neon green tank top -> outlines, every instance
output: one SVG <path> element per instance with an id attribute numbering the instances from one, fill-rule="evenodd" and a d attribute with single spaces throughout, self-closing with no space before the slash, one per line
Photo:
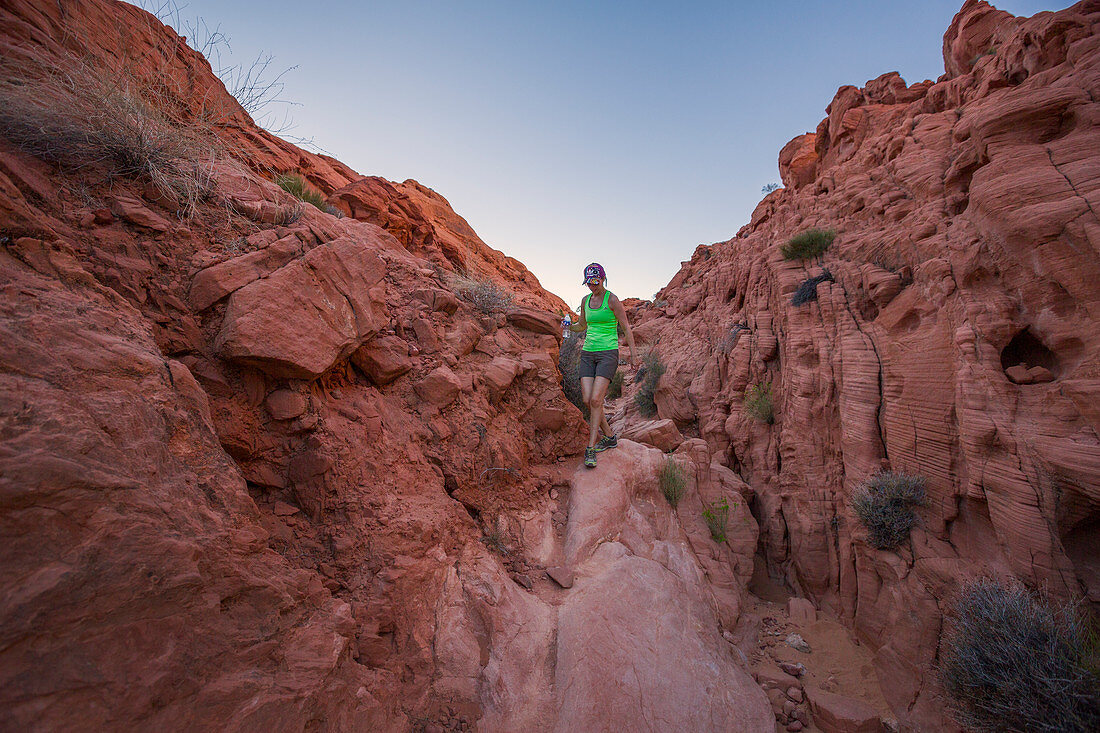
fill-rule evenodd
<path id="1" fill-rule="evenodd" d="M 599 308 L 593 309 L 589 307 L 590 294 L 584 297 L 584 313 L 587 324 L 587 333 L 582 351 L 600 351 L 618 349 L 618 321 L 609 304 L 611 295 L 610 291 L 605 291 L 603 302 Z"/>

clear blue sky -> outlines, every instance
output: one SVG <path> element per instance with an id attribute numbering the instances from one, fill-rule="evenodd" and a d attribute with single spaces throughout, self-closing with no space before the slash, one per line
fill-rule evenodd
<path id="1" fill-rule="evenodd" d="M 777 152 L 792 137 L 815 129 L 837 88 L 898 70 L 909 83 L 942 75 L 942 36 L 963 0 L 875 0 L 776 2 L 420 2 L 339 2 L 187 0 L 180 17 L 200 17 L 230 36 L 234 60 L 247 62 L 262 50 L 275 55 L 274 68 L 298 67 L 285 75 L 283 98 L 293 101 L 294 134 L 310 139 L 359 172 L 401 181 L 411 177 L 443 194 L 489 245 L 523 261 L 549 290 L 576 304 L 587 290 L 580 285 L 582 268 L 592 260 L 605 264 L 611 289 L 622 297 L 649 297 L 667 282 L 698 244 L 729 239 L 749 218 L 765 184 L 778 181 Z M 1013 0 L 993 4 L 1018 16 L 1069 5 Z"/>

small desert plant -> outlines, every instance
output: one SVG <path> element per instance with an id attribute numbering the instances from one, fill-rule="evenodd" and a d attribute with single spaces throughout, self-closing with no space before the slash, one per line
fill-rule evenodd
<path id="1" fill-rule="evenodd" d="M 624 378 L 622 372 L 616 372 L 611 379 L 606 397 L 609 399 L 616 399 L 621 398 Z"/>
<path id="2" fill-rule="evenodd" d="M 765 185 L 762 187 L 761 192 L 763 195 L 767 195 L 777 190 L 781 187 L 778 183 L 773 182 Z"/>
<path id="3" fill-rule="evenodd" d="M 288 226 L 298 221 L 301 217 L 303 213 L 303 209 L 302 204 L 298 203 L 286 208 L 280 211 L 276 220 L 276 224 L 282 226 Z"/>
<path id="4" fill-rule="evenodd" d="M 726 531 L 730 507 L 725 497 L 720 500 L 710 504 L 703 510 L 703 517 L 710 531 L 713 541 L 720 543 L 725 542 L 727 538 Z"/>
<path id="5" fill-rule="evenodd" d="M 635 378 L 636 383 L 640 380 L 639 388 L 635 396 L 635 402 L 644 417 L 654 417 L 657 413 L 657 408 L 655 402 L 655 394 L 660 377 L 664 374 L 666 367 L 661 361 L 659 353 L 654 348 L 646 354 Z"/>
<path id="6" fill-rule="evenodd" d="M 883 471 L 873 475 L 857 488 L 852 498 L 852 506 L 856 514 L 867 529 L 871 545 L 879 549 L 894 549 L 908 538 L 911 528 L 919 522 L 914 508 L 926 504 L 925 482 L 923 477 L 887 471 Z"/>
<path id="7" fill-rule="evenodd" d="M 276 184 L 283 190 L 304 202 L 312 205 L 318 209 L 324 211 L 327 204 L 323 195 L 315 189 L 300 175 L 287 173 L 279 176 L 276 180 Z"/>
<path id="8" fill-rule="evenodd" d="M 672 507 L 676 508 L 686 489 L 686 476 L 683 468 L 672 458 L 667 457 L 659 473 L 659 485 L 663 495 Z"/>
<path id="9" fill-rule="evenodd" d="M 497 315 L 510 309 L 513 305 L 513 295 L 503 288 L 490 280 L 455 275 L 453 282 L 453 286 L 456 293 L 480 312 L 487 315 Z"/>
<path id="10" fill-rule="evenodd" d="M 981 579 L 965 586 L 956 602 L 954 616 L 941 646 L 940 678 L 950 700 L 954 718 L 968 729 L 981 732 L 1008 731 L 1062 732 L 1100 730 L 1100 680 L 1097 641 L 1072 605 L 1057 608 L 1044 598 L 1034 596 L 1021 586 L 992 579 Z"/>
<path id="11" fill-rule="evenodd" d="M 736 345 L 741 331 L 748 329 L 744 324 L 735 324 L 731 329 L 729 333 L 718 342 L 717 347 L 718 352 L 722 354 L 727 354 L 731 352 Z"/>
<path id="12" fill-rule="evenodd" d="M 795 260 L 810 259 L 820 257 L 828 248 L 835 238 L 836 234 L 835 230 L 825 230 L 813 228 L 805 231 L 790 238 L 781 248 L 782 257 L 787 260 Z"/>
<path id="13" fill-rule="evenodd" d="M 491 551 L 501 556 L 506 557 L 511 554 L 508 548 L 503 534 L 498 530 L 494 530 L 481 538 L 481 542 Z"/>
<path id="14" fill-rule="evenodd" d="M 822 274 L 805 280 L 793 294 L 791 304 L 797 307 L 817 299 L 817 287 L 819 283 L 827 281 L 832 283 L 834 279 L 830 272 L 826 269 Z"/>
<path id="15" fill-rule="evenodd" d="M 774 410 L 771 392 L 771 382 L 762 382 L 746 390 L 744 401 L 744 409 L 746 413 L 755 419 L 770 424 L 774 423 Z"/>

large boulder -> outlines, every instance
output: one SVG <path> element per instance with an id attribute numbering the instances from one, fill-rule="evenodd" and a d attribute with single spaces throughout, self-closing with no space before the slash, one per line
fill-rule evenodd
<path id="1" fill-rule="evenodd" d="M 454 373 L 445 365 L 441 365 L 424 377 L 415 387 L 416 394 L 426 402 L 438 407 L 444 407 L 454 402 L 457 398 L 462 389 L 462 383 Z"/>
<path id="2" fill-rule="evenodd" d="M 798 188 L 813 181 L 817 169 L 818 155 L 816 151 L 817 133 L 806 133 L 791 140 L 781 150 L 779 156 L 779 168 L 782 182 L 789 188 Z"/>
<path id="3" fill-rule="evenodd" d="M 317 247 L 264 279 L 253 282 L 231 294 L 221 330 L 215 341 L 215 349 L 222 357 L 258 368 L 274 376 L 310 379 L 320 376 L 342 358 L 346 358 L 379 329 L 379 312 L 383 296 L 371 291 L 385 275 L 385 266 L 370 243 L 348 239 L 339 239 Z"/>
<path id="4" fill-rule="evenodd" d="M 832 693 L 811 686 L 806 690 L 814 722 L 824 733 L 878 733 L 883 729 L 879 715 L 871 705 L 861 700 Z"/>
<path id="5" fill-rule="evenodd" d="M 295 235 L 288 235 L 260 250 L 227 260 L 199 271 L 193 279 L 189 294 L 189 301 L 196 310 L 204 310 L 243 286 L 258 279 L 283 266 L 302 253 L 302 243 Z"/>
<path id="6" fill-rule="evenodd" d="M 517 307 L 507 311 L 506 316 L 508 322 L 516 327 L 536 333 L 560 336 L 561 332 L 560 320 L 549 314 L 532 308 Z"/>
<path id="7" fill-rule="evenodd" d="M 408 343 L 395 335 L 376 336 L 351 354 L 351 362 L 362 371 L 377 385 L 385 386 L 410 370 L 413 364 L 409 356 Z"/>
<path id="8" fill-rule="evenodd" d="M 663 451 L 668 452 L 678 447 L 683 441 L 683 437 L 672 419 L 660 419 L 630 424 L 622 430 L 622 437 L 650 445 Z"/>
<path id="9" fill-rule="evenodd" d="M 509 388 L 516 377 L 519 369 L 519 363 L 512 359 L 502 356 L 498 356 L 482 369 L 480 374 L 482 382 L 488 389 L 493 399 L 498 398 Z"/>

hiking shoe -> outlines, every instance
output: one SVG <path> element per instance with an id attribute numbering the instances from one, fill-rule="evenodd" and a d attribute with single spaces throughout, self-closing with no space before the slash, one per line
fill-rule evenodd
<path id="1" fill-rule="evenodd" d="M 597 455 L 597 449 L 593 447 L 586 447 L 585 451 L 584 464 L 587 468 L 594 468 L 597 464 L 596 453 Z"/>
<path id="2" fill-rule="evenodd" d="M 597 443 L 595 447 L 596 452 L 600 452 L 617 447 L 617 435 L 603 436 Z"/>

